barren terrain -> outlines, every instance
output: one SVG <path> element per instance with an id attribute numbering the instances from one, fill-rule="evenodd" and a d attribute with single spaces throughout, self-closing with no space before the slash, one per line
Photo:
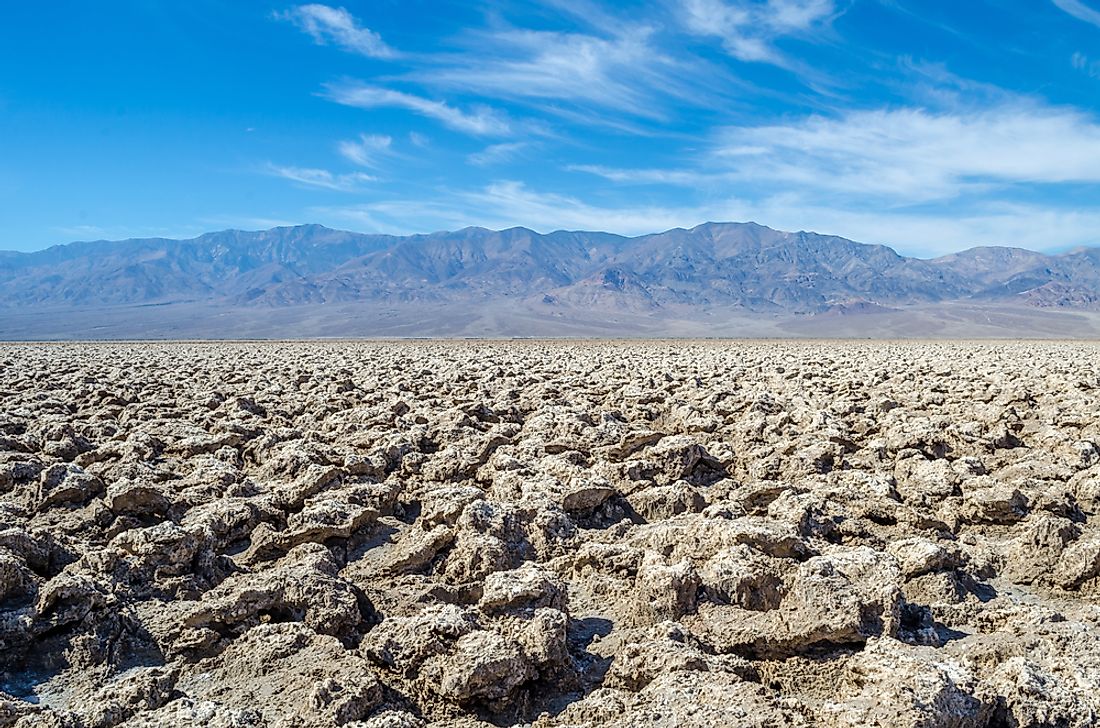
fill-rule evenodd
<path id="1" fill-rule="evenodd" d="M 1080 343 L 472 342 L 3 345 L 0 349 L 0 728 L 304 727 L 411 728 L 418 726 L 867 726 L 1093 726 L 1100 702 L 1100 346 Z"/>
<path id="2" fill-rule="evenodd" d="M 892 249 L 809 232 L 783 232 L 752 223 L 707 223 L 633 238 L 598 232 L 558 231 L 544 235 L 522 227 L 499 231 L 477 228 L 402 237 L 363 234 L 310 225 L 209 233 L 190 240 L 145 239 L 73 243 L 31 253 L 0 252 L 0 340 L 247 339 L 342 337 L 732 337 L 1015 338 L 1100 339 L 1100 248 L 1082 248 L 1055 256 L 1009 247 L 981 247 L 927 260 L 900 255 Z"/>

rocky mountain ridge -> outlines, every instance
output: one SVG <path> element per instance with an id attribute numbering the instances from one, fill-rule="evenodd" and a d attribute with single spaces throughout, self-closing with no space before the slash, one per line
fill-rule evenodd
<path id="1" fill-rule="evenodd" d="M 839 237 L 806 232 L 787 233 L 752 223 L 708 223 L 631 238 L 606 233 L 557 231 L 545 235 L 520 227 L 499 231 L 475 228 L 406 237 L 348 232 L 311 224 L 252 232 L 232 230 L 210 233 L 189 240 L 149 239 L 72 243 L 37 252 L 0 254 L 0 306 L 7 308 L 202 303 L 241 307 L 276 307 L 309 304 L 363 302 L 407 303 L 478 302 L 508 298 L 543 307 L 563 306 L 641 312 L 688 308 L 733 307 L 748 311 L 802 314 L 958 301 L 1003 302 L 1030 306 L 1087 309 L 1100 308 L 1100 249 L 1082 249 L 1057 256 L 1014 248 L 984 247 L 929 260 L 906 257 L 885 246 L 862 244 Z"/>

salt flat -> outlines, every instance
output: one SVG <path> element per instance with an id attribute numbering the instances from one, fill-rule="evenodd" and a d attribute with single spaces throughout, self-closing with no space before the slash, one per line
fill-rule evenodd
<path id="1" fill-rule="evenodd" d="M 1073 342 L 418 341 L 302 343 L 0 344 L 0 726 L 371 726 L 958 726 L 1093 726 L 1100 701 L 1100 344 Z"/>

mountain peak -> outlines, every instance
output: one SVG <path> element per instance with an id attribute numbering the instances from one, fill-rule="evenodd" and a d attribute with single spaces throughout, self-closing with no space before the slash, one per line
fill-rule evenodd
<path id="1" fill-rule="evenodd" d="M 720 310 L 806 315 L 826 312 L 838 302 L 860 301 L 859 307 L 845 307 L 845 314 L 925 304 L 982 300 L 1018 305 L 1100 308 L 1097 298 L 1081 292 L 1100 290 L 1100 266 L 1091 254 L 1049 256 L 1016 248 L 984 247 L 927 261 L 898 255 L 892 249 L 810 232 L 787 233 L 753 222 L 705 222 L 689 229 L 679 228 L 631 239 L 599 232 L 558 231 L 544 235 L 521 225 L 498 231 L 480 227 L 405 237 L 340 231 L 317 224 L 283 226 L 261 231 L 221 231 L 186 241 L 156 239 L 74 244 L 23 255 L 0 255 L 0 306 L 9 309 L 67 306 L 85 308 L 158 304 L 170 307 L 183 301 L 230 308 L 306 306 L 322 303 L 369 303 L 372 311 L 384 306 L 446 305 L 449 311 L 476 311 L 507 300 L 509 311 L 544 316 L 545 299 L 554 301 L 556 315 L 567 307 L 601 316 L 612 310 L 660 316 L 676 310 L 690 316 Z M 1044 295 L 1021 298 L 1020 292 L 1040 289 Z"/>
<path id="2" fill-rule="evenodd" d="M 733 228 L 756 227 L 762 228 L 767 227 L 759 224 L 753 221 L 706 221 L 695 226 L 690 230 L 694 231 L 712 228 Z"/>

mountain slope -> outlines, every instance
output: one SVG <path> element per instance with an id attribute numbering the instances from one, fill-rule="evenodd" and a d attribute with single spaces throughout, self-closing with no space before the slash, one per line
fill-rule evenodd
<path id="1" fill-rule="evenodd" d="M 190 240 L 151 239 L 73 243 L 34 253 L 0 253 L 0 306 L 9 312 L 54 309 L 109 309 L 131 306 L 196 306 L 257 311 L 248 320 L 280 315 L 263 311 L 315 305 L 386 307 L 474 307 L 481 311 L 562 319 L 581 315 L 595 326 L 624 314 L 651 319 L 703 320 L 723 312 L 777 316 L 828 314 L 858 320 L 870 314 L 916 306 L 1006 306 L 1073 311 L 1100 310 L 1100 249 L 1084 249 L 1054 256 L 1013 248 L 976 248 L 929 261 L 903 256 L 888 248 L 810 232 L 783 232 L 753 223 L 710 223 L 632 238 L 603 233 L 560 231 L 544 235 L 522 227 L 499 231 L 477 228 L 410 236 L 369 235 L 306 225 L 251 232 L 232 230 L 206 234 Z"/>

